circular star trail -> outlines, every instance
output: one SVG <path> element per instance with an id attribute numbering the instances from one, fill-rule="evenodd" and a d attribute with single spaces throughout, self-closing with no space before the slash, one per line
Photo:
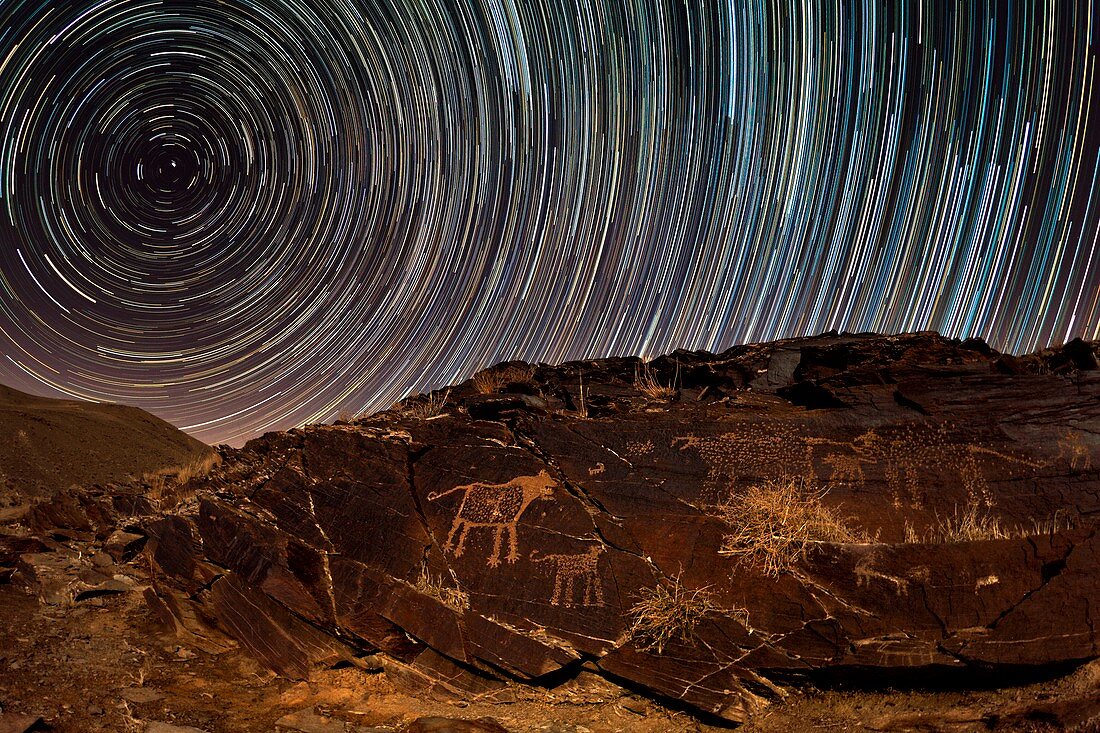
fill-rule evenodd
<path id="1" fill-rule="evenodd" d="M 98 0 L 4 0 L 0 19 L 0 379 L 19 389 L 138 404 L 211 441 L 236 441 L 261 431 L 383 407 L 412 390 L 450 383 L 503 358 L 543 360 L 702 348 L 838 329 L 895 332 L 925 329 L 982 337 L 1014 352 L 1079 336 L 1100 339 L 1100 218 L 1096 14 L 1091 3 L 1023 3 L 1010 11 L 981 5 L 467 0 Z"/>

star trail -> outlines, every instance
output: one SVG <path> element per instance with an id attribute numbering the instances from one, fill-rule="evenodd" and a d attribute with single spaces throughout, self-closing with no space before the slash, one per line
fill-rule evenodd
<path id="1" fill-rule="evenodd" d="M 895 332 L 934 329 L 953 336 L 981 335 L 997 348 L 1018 352 L 1080 336 L 1100 339 L 1100 128 L 1094 3 L 949 4 L 520 0 L 1 0 L 0 19 L 0 382 L 39 394 L 119 401 L 144 407 L 206 440 L 238 442 L 259 432 L 383 408 L 410 392 L 451 383 L 504 358 L 546 361 L 703 348 L 836 330 Z"/>

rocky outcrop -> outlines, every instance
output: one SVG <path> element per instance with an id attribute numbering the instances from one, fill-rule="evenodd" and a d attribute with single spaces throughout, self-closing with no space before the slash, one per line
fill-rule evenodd
<path id="1" fill-rule="evenodd" d="M 210 450 L 206 446 L 175 427 L 143 410 L 128 406 L 37 397 L 0 385 L 0 521 L 7 520 L 5 509 L 31 499 L 51 496 L 74 485 L 85 486 L 96 483 L 122 482 L 169 467 L 187 464 Z"/>
<path id="2" fill-rule="evenodd" d="M 508 699 L 516 682 L 552 686 L 585 671 L 707 715 L 740 722 L 803 682 L 887 685 L 1001 680 L 1064 668 L 1098 656 L 1096 610 L 1100 597 L 1100 383 L 1095 344 L 1077 342 L 1023 358 L 998 354 L 978 340 L 958 342 L 927 333 L 892 337 L 831 334 L 708 353 L 678 352 L 656 360 L 614 359 L 549 366 L 501 365 L 449 390 L 352 423 L 269 434 L 238 450 L 223 449 L 223 464 L 176 495 L 173 511 L 146 524 L 161 614 L 194 603 L 279 674 L 304 678 L 313 664 L 378 651 L 391 678 L 438 695 Z M 742 530 L 762 526 L 759 544 Z"/>

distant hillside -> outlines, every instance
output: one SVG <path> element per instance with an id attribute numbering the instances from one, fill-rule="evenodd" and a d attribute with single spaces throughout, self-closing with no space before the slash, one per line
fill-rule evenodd
<path id="1" fill-rule="evenodd" d="M 170 466 L 185 464 L 208 450 L 207 446 L 168 423 L 138 408 L 121 405 L 50 399 L 28 395 L 0 384 L 0 505 L 25 498 L 46 496 L 75 484 L 81 485 L 119 481 Z"/>

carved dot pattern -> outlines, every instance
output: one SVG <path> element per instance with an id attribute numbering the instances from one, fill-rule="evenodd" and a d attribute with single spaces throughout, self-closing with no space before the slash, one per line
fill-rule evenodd
<path id="1" fill-rule="evenodd" d="M 31 392 L 130 402 L 149 409 L 209 441 L 237 441 L 261 431 L 385 407 L 408 392 L 450 383 L 502 358 L 544 360 L 705 348 L 831 329 L 897 331 L 933 328 L 1017 351 L 1079 335 L 1100 338 L 1097 78 L 1094 3 L 1025 4 L 994 14 L 974 2 L 946 11 L 928 4 L 705 2 L 443 0 L 4 0 L 0 10 L 0 380 Z"/>

